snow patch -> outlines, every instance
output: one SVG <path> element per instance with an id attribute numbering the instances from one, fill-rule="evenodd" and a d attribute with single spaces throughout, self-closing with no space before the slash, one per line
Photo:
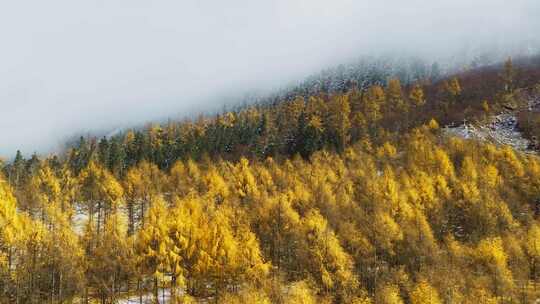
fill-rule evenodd
<path id="1" fill-rule="evenodd" d="M 443 129 L 446 134 L 456 136 L 467 139 L 474 139 L 488 141 L 492 142 L 498 145 L 507 145 L 512 147 L 516 150 L 528 153 L 536 153 L 530 140 L 526 139 L 520 131 L 519 132 L 517 118 L 514 113 L 503 113 L 493 117 L 489 123 L 485 125 L 475 125 L 471 123 L 464 122 L 462 125 L 456 126 L 448 126 Z"/>

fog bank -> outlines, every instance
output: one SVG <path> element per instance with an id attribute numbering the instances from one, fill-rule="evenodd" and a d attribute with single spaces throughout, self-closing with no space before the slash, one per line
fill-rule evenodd
<path id="1" fill-rule="evenodd" d="M 540 2 L 535 0 L 506 0 L 400 1 L 319 0 L 229 1 L 187 0 L 182 1 L 104 0 L 79 1 L 67 0 L 19 0 L 0 3 L 0 114 L 0 156 L 11 157 L 18 148 L 27 154 L 35 151 L 45 153 L 54 149 L 67 137 L 75 133 L 109 129 L 165 118 L 178 118 L 201 110 L 216 109 L 245 92 L 256 89 L 268 90 L 302 78 L 323 68 L 364 55 L 375 55 L 384 53 L 409 54 L 433 60 L 457 60 L 485 52 L 513 55 L 539 52 Z"/>

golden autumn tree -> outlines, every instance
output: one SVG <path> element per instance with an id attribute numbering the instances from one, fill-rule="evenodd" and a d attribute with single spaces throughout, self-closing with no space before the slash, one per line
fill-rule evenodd
<path id="1" fill-rule="evenodd" d="M 151 206 L 152 201 L 156 198 L 161 195 L 164 190 L 168 185 L 165 175 L 156 165 L 146 161 L 142 161 L 136 166 L 132 168 L 128 171 L 124 180 L 123 186 L 125 190 L 126 205 L 128 213 L 128 235 L 134 235 L 136 228 L 144 227 L 147 211 Z"/>
<path id="2" fill-rule="evenodd" d="M 46 224 L 48 231 L 43 241 L 45 260 L 43 264 L 43 277 L 47 278 L 43 283 L 43 293 L 46 293 L 50 301 L 59 302 L 77 297 L 83 288 L 85 279 L 84 274 L 86 258 L 84 250 L 79 237 L 73 229 L 73 225 L 69 215 L 72 213 L 63 211 L 60 203 L 57 202 L 46 207 L 45 212 Z"/>
<path id="3" fill-rule="evenodd" d="M 329 132 L 329 136 L 335 139 L 335 145 L 338 150 L 343 150 L 347 143 L 349 142 L 350 138 L 349 130 L 351 125 L 349 116 L 351 112 L 349 98 L 346 94 L 343 96 L 336 96 L 332 98 L 328 106 L 329 112 L 328 120 L 327 125 L 327 131 Z"/>
<path id="4" fill-rule="evenodd" d="M 508 268 L 507 262 L 508 258 L 504 250 L 501 238 L 498 237 L 494 238 L 488 238 L 481 240 L 476 249 L 476 257 L 481 264 L 486 269 L 487 273 L 491 278 L 492 282 L 489 287 L 495 295 L 500 295 L 507 294 L 512 289 L 514 284 L 511 271 Z"/>
<path id="5" fill-rule="evenodd" d="M 537 224 L 533 224 L 529 229 L 527 233 L 526 251 L 530 261 L 529 263 L 530 267 L 530 274 L 533 279 L 536 279 L 538 276 L 539 268 L 538 270 L 540 259 L 540 228 Z"/>
<path id="6" fill-rule="evenodd" d="M 101 240 L 93 250 L 93 253 L 89 262 L 89 269 L 87 274 L 90 274 L 89 279 L 89 283 L 94 286 L 99 298 L 104 302 L 108 301 L 113 302 L 118 300 L 119 294 L 124 287 L 124 283 L 128 281 L 129 276 L 133 275 L 131 264 L 133 263 L 134 255 L 127 238 L 127 231 L 124 219 L 118 213 L 114 213 L 109 216 L 104 228 Z"/>
<path id="7" fill-rule="evenodd" d="M 384 91 L 382 87 L 378 86 L 369 87 L 364 95 L 363 104 L 363 112 L 367 121 L 371 135 L 373 135 L 375 131 L 376 125 L 382 118 L 382 110 L 385 105 L 386 101 L 386 96 Z"/>
<path id="8" fill-rule="evenodd" d="M 155 302 L 159 304 L 159 292 L 160 282 L 163 281 L 170 270 L 170 266 L 168 262 L 168 252 L 170 247 L 169 228 L 167 220 L 167 212 L 164 200 L 158 196 L 152 202 L 152 206 L 149 210 L 146 216 L 146 224 L 138 233 L 136 239 L 136 251 L 139 258 L 139 272 L 149 276 L 152 281 L 152 292 Z"/>
<path id="9" fill-rule="evenodd" d="M 80 198 L 88 215 L 89 223 L 95 225 L 95 229 L 98 241 L 108 216 L 116 211 L 123 197 L 123 188 L 113 175 L 104 168 L 92 160 L 88 166 L 80 174 L 79 178 L 81 189 L 80 194 Z"/>
<path id="10" fill-rule="evenodd" d="M 12 193 L 11 188 L 4 179 L 0 174 L 0 259 L 0 284 L 3 288 L 0 289 L 1 298 L 7 299 L 0 302 L 7 303 L 7 300 L 13 299 L 15 289 L 13 288 L 14 284 L 15 256 L 15 250 L 18 237 L 22 230 L 22 224 L 17 212 L 16 200 Z"/>
<path id="11" fill-rule="evenodd" d="M 443 303 L 439 296 L 439 294 L 437 290 L 431 286 L 427 281 L 421 281 L 416 284 L 410 295 L 411 301 L 412 304 L 439 304 Z"/>
<path id="12" fill-rule="evenodd" d="M 504 91 L 507 93 L 513 93 L 514 88 L 515 76 L 516 71 L 515 71 L 511 57 L 507 57 L 509 58 L 504 62 L 504 70 L 502 75 L 502 79 L 504 83 Z"/>
<path id="13" fill-rule="evenodd" d="M 447 81 L 444 81 L 443 86 L 444 99 L 441 104 L 443 112 L 448 115 L 450 108 L 454 107 L 460 100 L 460 96 L 462 91 L 460 81 L 456 76 Z"/>
<path id="14" fill-rule="evenodd" d="M 389 103 L 389 107 L 392 111 L 396 111 L 402 113 L 408 112 L 408 105 L 404 101 L 402 88 L 400 80 L 397 78 L 391 78 L 388 82 L 386 91 L 386 95 Z"/>
<path id="15" fill-rule="evenodd" d="M 405 100 L 401 83 L 399 78 L 391 78 L 388 82 L 386 90 L 386 95 L 388 100 L 385 116 L 397 118 L 398 124 L 398 130 L 403 126 L 407 127 L 409 123 L 409 116 L 410 106 Z"/>
<path id="16" fill-rule="evenodd" d="M 310 273 L 323 287 L 326 292 L 334 291 L 345 301 L 358 286 L 357 279 L 352 271 L 353 263 L 351 257 L 344 251 L 334 233 L 329 227 L 325 219 L 317 212 L 310 212 L 304 220 L 303 225 L 304 232 L 307 237 L 307 247 L 301 251 L 302 257 L 311 268 L 306 268 Z"/>
<path id="17" fill-rule="evenodd" d="M 426 101 L 422 87 L 418 84 L 414 84 L 409 94 L 409 98 L 412 104 L 412 106 L 416 107 L 420 107 L 424 105 Z"/>
<path id="18" fill-rule="evenodd" d="M 400 295 L 399 289 L 398 286 L 389 284 L 389 285 L 382 286 L 377 292 L 376 297 L 376 303 L 389 304 L 402 304 L 404 303 Z"/>

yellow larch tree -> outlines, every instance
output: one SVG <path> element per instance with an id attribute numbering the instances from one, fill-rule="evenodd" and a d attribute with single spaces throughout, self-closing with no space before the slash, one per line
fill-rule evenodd
<path id="1" fill-rule="evenodd" d="M 434 288 L 426 281 L 421 281 L 416 284 L 410 295 L 411 304 L 441 304 L 443 303 L 439 296 L 438 291 Z"/>
<path id="2" fill-rule="evenodd" d="M 171 241 L 169 237 L 169 228 L 167 218 L 167 213 L 166 204 L 162 197 L 156 196 L 151 203 L 152 206 L 147 213 L 145 222 L 146 224 L 142 229 L 138 231 L 136 238 L 136 251 L 139 257 L 139 272 L 150 276 L 153 282 L 152 292 L 155 302 L 159 304 L 159 293 L 160 282 L 164 281 L 165 277 L 170 272 L 169 258 L 169 250 L 171 246 Z"/>

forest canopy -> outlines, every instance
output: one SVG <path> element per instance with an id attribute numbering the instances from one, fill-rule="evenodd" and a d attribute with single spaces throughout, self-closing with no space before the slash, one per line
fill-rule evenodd
<path id="1" fill-rule="evenodd" d="M 81 137 L 80 141 L 62 154 L 25 159 L 19 152 L 13 162 L 4 165 L 0 183 L 0 303 L 117 303 L 128 298 L 138 300 L 149 297 L 161 304 L 166 296 L 173 303 L 191 303 L 198 300 L 233 303 L 528 303 L 540 296 L 538 289 L 540 253 L 540 160 L 536 155 L 517 152 L 510 147 L 450 136 L 441 127 L 465 119 L 478 122 L 509 107 L 518 108 L 532 96 L 539 93 L 540 73 L 537 64 L 520 65 L 508 60 L 505 65 L 471 70 L 440 79 L 424 78 L 407 83 L 395 78 L 364 87 L 352 81 L 338 91 L 297 92 L 289 98 L 188 121 L 155 124 L 101 139 Z M 533 129 L 534 119 L 521 126 Z"/>

